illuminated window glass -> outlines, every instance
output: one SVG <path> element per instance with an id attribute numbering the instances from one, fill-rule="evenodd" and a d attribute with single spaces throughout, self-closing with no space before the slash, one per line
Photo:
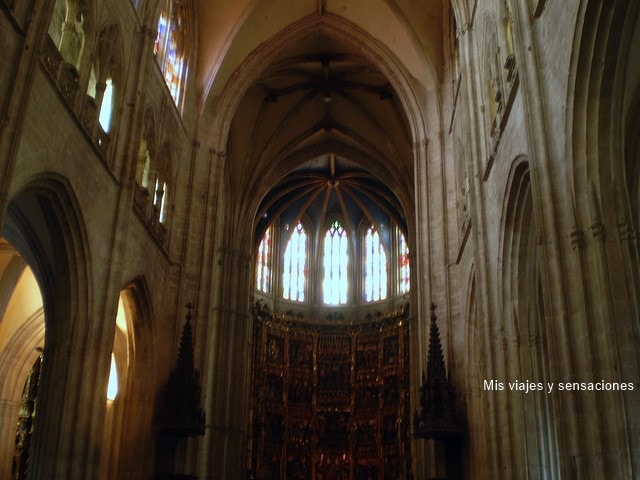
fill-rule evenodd
<path id="1" fill-rule="evenodd" d="M 365 299 L 368 302 L 387 299 L 387 259 L 385 251 L 378 232 L 373 225 L 366 230 L 364 241 L 364 277 Z"/>
<path id="2" fill-rule="evenodd" d="M 335 220 L 327 231 L 324 238 L 324 278 L 322 283 L 324 299 L 324 303 L 331 305 L 347 304 L 348 280 L 348 242 L 347 233 L 338 220 Z"/>
<path id="3" fill-rule="evenodd" d="M 163 225 L 167 221 L 167 195 L 169 194 L 167 191 L 167 182 L 162 182 L 162 200 L 160 200 L 160 213 L 158 218 Z"/>
<path id="4" fill-rule="evenodd" d="M 107 398 L 110 401 L 114 401 L 117 396 L 119 388 L 119 384 L 117 370 L 116 359 L 114 354 L 112 352 L 111 357 L 111 363 L 108 383 Z"/>
<path id="5" fill-rule="evenodd" d="M 170 0 L 165 0 L 157 25 L 157 36 L 154 46 L 154 54 L 159 65 L 174 102 L 177 106 L 181 105 L 183 88 L 186 82 L 186 70 L 185 61 L 187 46 L 185 31 L 185 12 L 178 2 Z"/>
<path id="6" fill-rule="evenodd" d="M 301 301 L 305 301 L 305 292 L 307 273 L 307 235 L 302 224 L 298 223 L 294 229 L 288 242 L 284 253 L 283 282 L 283 297 L 290 300 Z"/>
<path id="7" fill-rule="evenodd" d="M 271 226 L 265 232 L 259 245 L 256 263 L 256 288 L 260 291 L 267 293 L 269 293 L 271 288 L 270 281 L 270 271 L 271 267 L 270 262 L 272 243 Z"/>
<path id="8" fill-rule="evenodd" d="M 111 121 L 113 109 L 113 95 L 114 91 L 112 79 L 108 78 L 106 81 L 105 89 L 103 94 L 102 101 L 100 108 L 99 118 L 99 122 L 102 128 L 105 133 L 109 133 L 111 125 Z"/>
<path id="9" fill-rule="evenodd" d="M 398 228 L 398 265 L 399 293 L 402 294 L 407 293 L 410 289 L 410 270 L 409 249 L 404 235 Z"/>

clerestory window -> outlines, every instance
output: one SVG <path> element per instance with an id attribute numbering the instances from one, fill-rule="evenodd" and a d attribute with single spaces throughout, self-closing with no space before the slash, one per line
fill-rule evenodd
<path id="1" fill-rule="evenodd" d="M 348 251 L 348 236 L 346 231 L 339 220 L 335 220 L 326 232 L 324 238 L 324 258 L 323 262 L 324 272 L 324 278 L 322 283 L 324 303 L 330 305 L 339 305 L 347 303 L 349 286 L 348 271 L 349 258 Z"/>
<path id="2" fill-rule="evenodd" d="M 285 250 L 284 256 L 282 282 L 283 280 L 283 298 L 301 302 L 305 300 L 305 292 L 307 280 L 307 254 L 308 250 L 307 243 L 307 234 L 301 222 L 298 222 L 292 231 Z"/>
<path id="3" fill-rule="evenodd" d="M 188 40 L 190 36 L 187 19 L 187 11 L 184 2 L 169 0 L 164 0 L 157 26 L 157 35 L 154 47 L 154 55 L 163 75 L 164 80 L 177 107 L 181 109 L 188 70 L 187 63 L 189 50 L 191 46 Z"/>
<path id="4" fill-rule="evenodd" d="M 387 257 L 384 246 L 379 233 L 376 228 L 372 225 L 365 231 L 364 240 L 364 261 L 363 259 L 365 300 L 366 302 L 379 301 L 387 298 L 387 281 L 388 277 L 387 272 Z"/>

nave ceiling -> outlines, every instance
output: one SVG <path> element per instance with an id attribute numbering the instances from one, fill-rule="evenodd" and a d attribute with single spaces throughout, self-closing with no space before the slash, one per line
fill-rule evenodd
<path id="1" fill-rule="evenodd" d="M 369 172 L 396 192 L 405 210 L 410 211 L 413 194 L 414 146 L 424 126 L 416 126 L 407 98 L 411 97 L 414 109 L 437 111 L 436 96 L 438 66 L 443 64 L 442 29 L 443 2 L 389 1 L 370 2 L 317 0 L 301 2 L 201 2 L 198 7 L 198 47 L 197 82 L 206 96 L 203 102 L 203 121 L 219 116 L 212 135 L 227 132 L 225 150 L 229 191 L 241 198 L 261 198 L 286 175 L 305 163 L 329 154 L 339 155 Z M 376 56 L 376 48 L 382 48 L 386 57 Z M 226 115 L 232 118 L 231 122 L 218 119 Z"/>

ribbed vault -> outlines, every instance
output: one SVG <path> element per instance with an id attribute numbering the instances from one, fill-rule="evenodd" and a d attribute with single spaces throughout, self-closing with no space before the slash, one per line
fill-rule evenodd
<path id="1" fill-rule="evenodd" d="M 283 51 L 254 80 L 239 103 L 231 124 L 227 147 L 228 165 L 227 175 L 233 192 L 242 192 L 249 198 L 264 198 L 256 214 L 255 241 L 259 239 L 269 220 L 285 211 L 293 222 L 306 213 L 313 213 L 312 217 L 321 223 L 330 213 L 340 214 L 354 229 L 364 217 L 379 228 L 393 221 L 406 231 L 407 223 L 404 214 L 412 200 L 413 176 L 413 145 L 408 121 L 399 98 L 386 76 L 352 45 L 319 30 Z"/>
<path id="2" fill-rule="evenodd" d="M 343 158 L 328 154 L 312 159 L 285 177 L 272 189 L 262 202 L 257 216 L 256 241 L 260 239 L 265 230 L 272 221 L 279 219 L 281 224 L 295 224 L 304 217 L 313 222 L 316 231 L 322 229 L 329 217 L 337 215 L 343 218 L 348 231 L 353 231 L 364 222 L 368 225 L 374 225 L 378 231 L 383 233 L 383 238 L 391 222 L 397 224 L 405 233 L 407 227 L 400 203 L 393 192 L 382 182 L 361 167 Z"/>
<path id="3" fill-rule="evenodd" d="M 346 158 L 378 176 L 388 178 L 396 176 L 397 188 L 405 188 L 413 183 L 407 173 L 412 171 L 412 142 L 406 117 L 396 95 L 385 76 L 362 56 L 349 47 L 320 32 L 292 48 L 266 68 L 250 87 L 239 104 L 231 126 L 227 151 L 233 159 L 231 183 L 240 182 L 242 173 L 234 168 L 243 166 L 261 180 L 274 182 L 306 161 L 324 154 L 334 154 Z"/>

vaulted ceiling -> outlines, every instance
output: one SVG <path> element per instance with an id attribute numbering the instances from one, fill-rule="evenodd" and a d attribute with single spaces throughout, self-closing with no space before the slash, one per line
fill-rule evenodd
<path id="1" fill-rule="evenodd" d="M 254 241 L 257 245 L 267 227 L 274 221 L 284 228 L 288 225 L 294 225 L 300 220 L 312 222 L 313 231 L 323 233 L 333 216 L 341 218 L 347 231 L 354 232 L 364 223 L 366 227 L 373 225 L 378 231 L 386 233 L 393 222 L 406 232 L 407 225 L 398 199 L 390 188 L 363 168 L 344 158 L 330 154 L 317 157 L 307 162 L 282 179 L 264 198 L 258 211 Z"/>
<path id="2" fill-rule="evenodd" d="M 357 26 L 368 33 L 372 38 L 383 42 L 405 62 L 410 61 L 419 63 L 426 62 L 436 66 L 443 65 L 443 50 L 442 46 L 443 22 L 446 0 L 295 0 L 201 0 L 197 0 L 198 61 L 195 71 L 197 83 L 205 89 L 205 96 L 211 94 L 216 95 L 223 87 L 232 71 L 244 60 L 249 53 L 284 29 L 305 17 L 316 16 L 336 16 Z"/>
<path id="3" fill-rule="evenodd" d="M 425 102 L 436 89 L 442 63 L 443 0 L 299 0 L 226 1 L 210 2 L 202 0 L 198 6 L 199 60 L 196 74 L 202 88 L 205 113 L 209 108 L 213 116 L 221 112 L 214 111 L 231 96 L 236 95 L 225 147 L 229 190 L 238 198 L 271 199 L 282 191 L 285 177 L 293 172 L 318 175 L 304 167 L 327 158 L 339 158 L 342 165 L 350 165 L 350 173 L 362 174 L 369 179 L 365 183 L 383 185 L 397 195 L 392 207 L 399 210 L 397 217 L 402 225 L 413 197 L 414 147 L 416 141 L 406 106 L 397 90 L 398 80 L 390 78 L 389 70 L 402 71 L 403 80 L 419 103 Z M 242 72 L 250 68 L 254 70 L 249 80 L 243 79 Z M 371 53 L 373 44 L 385 59 Z M 390 206 L 379 203 L 377 209 L 382 210 Z M 242 90 L 233 90 L 244 81 Z M 343 32 L 356 32 L 351 37 Z M 254 213 L 259 215 L 257 202 Z"/>

